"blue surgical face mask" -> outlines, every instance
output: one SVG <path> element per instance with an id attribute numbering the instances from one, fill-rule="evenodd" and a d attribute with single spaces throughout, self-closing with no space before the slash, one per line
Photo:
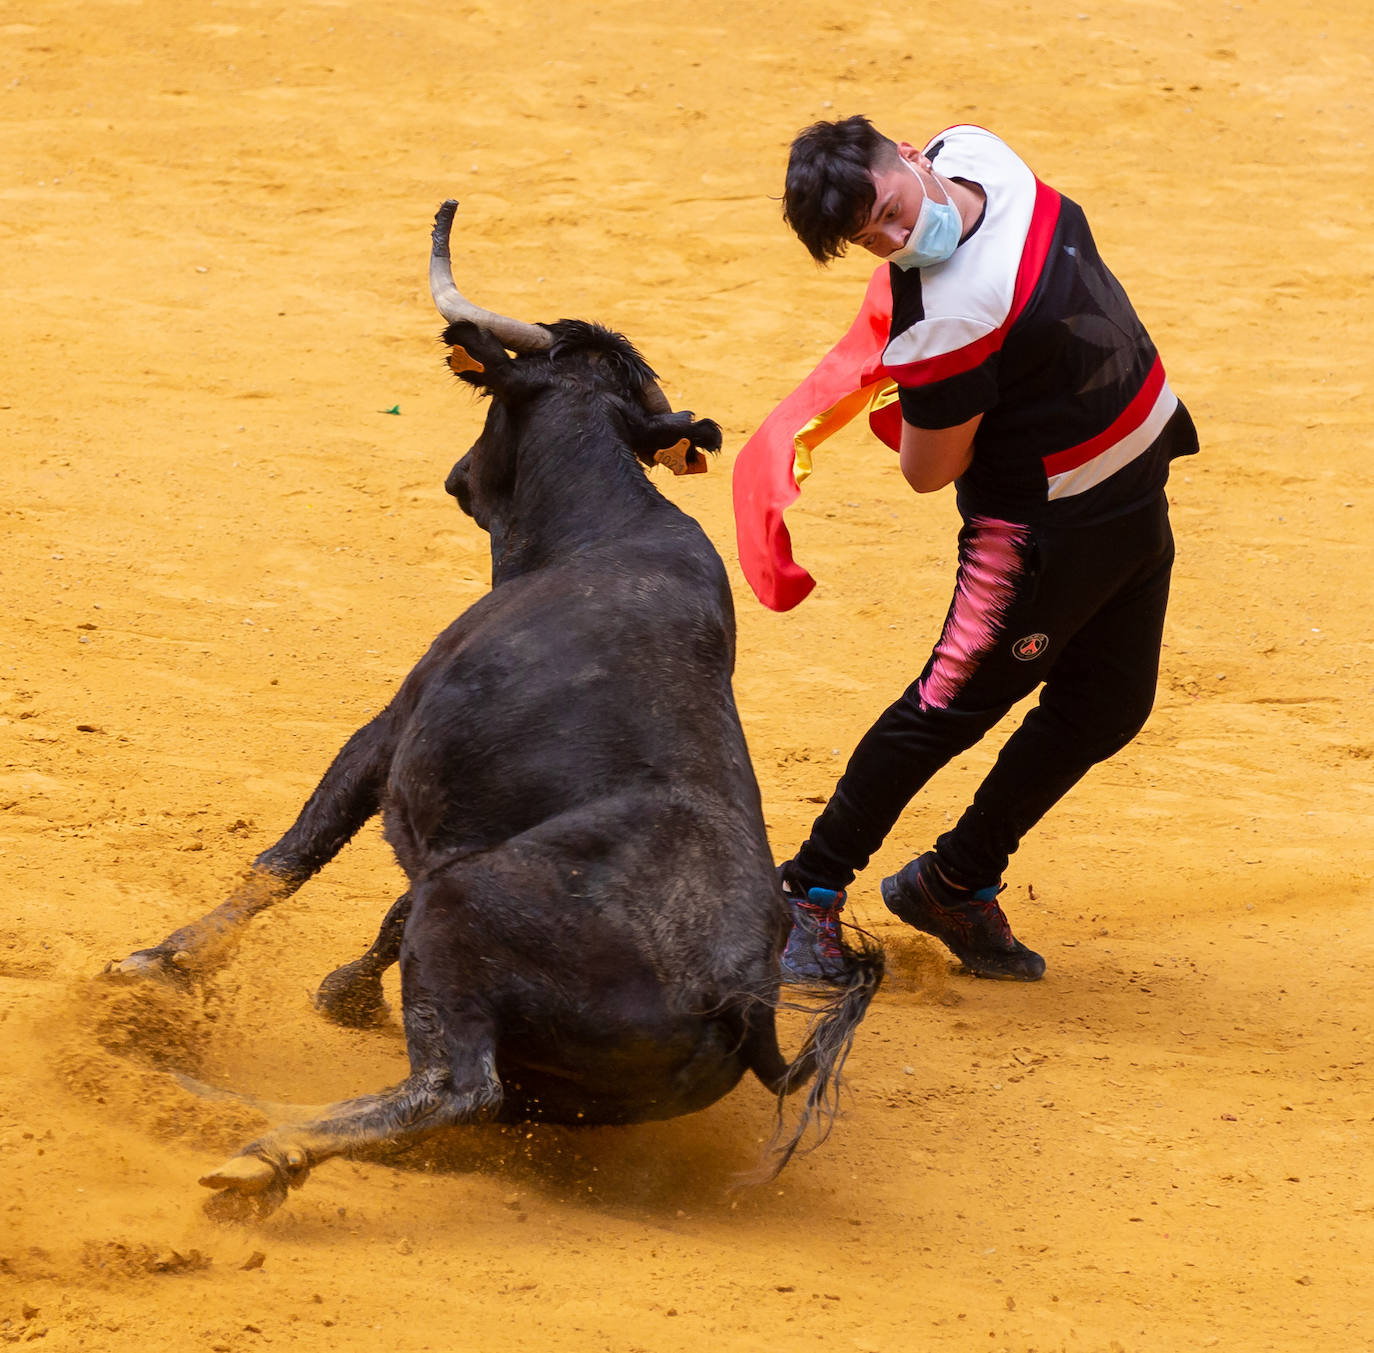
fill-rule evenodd
<path id="1" fill-rule="evenodd" d="M 962 218 L 945 189 L 945 203 L 935 203 L 929 197 L 924 180 L 912 163 L 902 160 L 921 184 L 923 200 L 915 222 L 905 244 L 887 256 L 886 261 L 906 270 L 931 266 L 947 260 L 955 252 L 962 235 Z"/>

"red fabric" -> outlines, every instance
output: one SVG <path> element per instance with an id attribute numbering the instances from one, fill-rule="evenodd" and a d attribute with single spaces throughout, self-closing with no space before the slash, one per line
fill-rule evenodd
<path id="1" fill-rule="evenodd" d="M 797 606 L 814 588 L 814 578 L 792 558 L 790 535 L 783 520 L 783 511 L 795 501 L 800 491 L 795 475 L 796 436 L 841 399 L 886 378 L 881 359 L 889 337 L 891 300 L 888 265 L 882 264 L 872 275 L 859 311 L 847 332 L 804 380 L 772 412 L 740 451 L 734 466 L 732 484 L 738 548 L 742 570 L 761 603 L 778 612 Z M 900 411 L 895 405 L 875 411 L 870 421 L 875 434 L 895 449 L 900 441 Z"/>

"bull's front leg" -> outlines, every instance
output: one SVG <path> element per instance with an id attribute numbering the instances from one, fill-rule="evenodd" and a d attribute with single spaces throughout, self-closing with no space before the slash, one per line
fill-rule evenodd
<path id="1" fill-rule="evenodd" d="M 157 979 L 184 987 L 222 963 L 250 918 L 289 897 L 335 855 L 379 808 L 395 742 L 393 717 L 388 710 L 354 733 L 336 757 L 289 831 L 258 857 L 229 897 L 206 915 L 177 930 L 156 945 L 106 965 L 106 975 L 126 980 Z"/>

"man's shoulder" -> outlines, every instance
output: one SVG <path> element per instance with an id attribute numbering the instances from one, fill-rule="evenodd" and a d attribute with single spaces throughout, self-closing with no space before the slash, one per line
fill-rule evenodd
<path id="1" fill-rule="evenodd" d="M 949 174 L 955 171 L 944 166 L 956 161 L 973 160 L 981 162 L 1023 162 L 1006 141 L 990 130 L 975 124 L 955 124 L 944 129 L 929 139 L 923 151 L 934 163 L 939 172 Z"/>
<path id="2" fill-rule="evenodd" d="M 1036 203 L 1037 187 L 1034 175 L 1004 144 L 983 129 L 969 128 L 996 146 L 976 164 L 966 147 L 946 146 L 935 161 L 938 173 L 974 179 L 983 186 L 987 200 L 980 226 L 943 265 L 893 276 L 893 324 L 884 362 L 890 368 L 903 368 L 941 356 L 974 343 L 1003 327 L 1012 311 L 1018 275 Z M 908 292 L 920 298 L 913 302 Z"/>

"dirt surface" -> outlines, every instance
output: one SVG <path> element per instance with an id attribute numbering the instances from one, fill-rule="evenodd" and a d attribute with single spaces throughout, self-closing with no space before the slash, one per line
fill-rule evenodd
<path id="1" fill-rule="evenodd" d="M 49 0 L 0 8 L 4 539 L 0 562 L 0 1340 L 63 1349 L 995 1350 L 1366 1349 L 1374 1342 L 1374 1019 L 1368 975 L 1374 959 L 1371 337 L 1374 21 L 1366 1 L 861 7 L 820 2 L 601 4 Z M 853 896 L 853 913 L 888 945 L 892 973 L 852 1056 L 849 1108 L 832 1141 L 765 1188 L 727 1192 L 769 1128 L 770 1101 L 756 1085 L 690 1120 L 621 1131 L 470 1132 L 394 1165 L 331 1163 L 260 1226 L 224 1229 L 202 1216 L 196 1176 L 256 1130 L 254 1112 L 192 1094 L 175 1072 L 271 1100 L 315 1102 L 389 1084 L 405 1066 L 397 1029 L 352 1034 L 321 1023 L 307 999 L 322 974 L 363 947 L 401 880 L 374 827 L 281 910 L 257 921 L 228 970 L 196 999 L 132 1004 L 91 975 L 220 900 L 244 863 L 281 833 L 343 739 L 384 702 L 436 631 L 485 590 L 486 541 L 440 489 L 482 413 L 446 373 L 423 274 L 434 205 L 461 197 L 459 277 L 476 299 L 531 319 L 593 317 L 626 330 L 660 371 L 672 402 L 722 421 L 728 445 L 711 475 L 661 485 L 702 521 L 731 566 L 741 620 L 737 689 L 779 857 L 795 848 L 859 733 L 918 670 L 944 610 L 952 567 L 953 503 L 907 493 L 890 453 L 856 429 L 825 448 L 792 522 L 819 590 L 785 617 L 758 608 L 735 564 L 728 473 L 741 441 L 845 327 L 868 274 L 860 258 L 820 273 L 782 228 L 776 201 L 787 142 L 802 124 L 855 110 L 914 140 L 960 119 L 990 125 L 1087 212 L 1197 419 L 1205 448 L 1171 483 L 1179 558 L 1158 712 L 1138 742 L 1076 790 L 1015 859 L 1005 900 L 1014 926 L 1051 964 L 1039 986 L 978 983 L 887 919 L 875 887 L 958 812 L 1000 738 L 951 767 L 912 808 Z"/>

